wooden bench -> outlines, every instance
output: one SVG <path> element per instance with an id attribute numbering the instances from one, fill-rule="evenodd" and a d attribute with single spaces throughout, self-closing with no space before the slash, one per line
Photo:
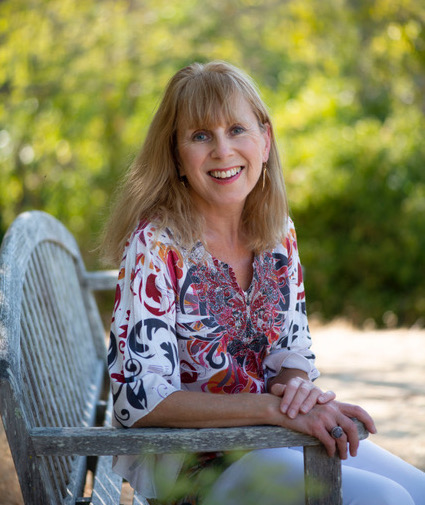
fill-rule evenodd
<path id="1" fill-rule="evenodd" d="M 112 454 L 169 453 L 252 449 L 285 446 L 305 446 L 306 504 L 341 504 L 341 468 L 339 458 L 328 458 L 322 446 L 315 438 L 277 427 L 265 426 L 215 429 L 117 429 L 110 426 L 110 408 L 105 408 L 109 390 L 106 368 L 105 330 L 101 322 L 93 291 L 115 289 L 116 272 L 87 272 L 74 238 L 59 221 L 40 211 L 23 213 L 16 219 L 5 236 L 0 254 L 0 392 L 1 414 L 20 484 L 25 504 L 42 505 L 75 504 L 120 504 L 122 480 L 111 471 Z M 327 492 L 316 498 L 307 485 L 315 479 L 320 480 Z M 82 496 L 88 470 L 94 472 L 92 496 Z M 147 504 L 141 497 L 135 494 L 133 504 Z M 359 425 L 360 438 L 368 436 L 363 426 Z"/>

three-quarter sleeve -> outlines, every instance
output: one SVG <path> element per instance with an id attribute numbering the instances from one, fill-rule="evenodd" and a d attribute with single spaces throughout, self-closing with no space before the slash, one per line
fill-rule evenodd
<path id="1" fill-rule="evenodd" d="M 176 339 L 175 306 L 175 297 L 166 258 L 162 252 L 160 242 L 153 243 L 153 233 L 142 227 L 133 234 L 127 246 L 120 270 L 116 292 L 108 354 L 108 362 L 114 406 L 114 425 L 129 427 L 152 410 L 166 397 L 180 388 L 179 360 Z"/>
<path id="2" fill-rule="evenodd" d="M 271 347 L 263 363 L 266 381 L 277 375 L 282 367 L 289 368 L 296 368 L 305 371 L 312 381 L 319 376 L 319 372 L 315 366 L 315 355 L 310 351 L 311 341 L 306 310 L 306 303 L 302 271 L 298 249 L 295 228 L 293 222 L 289 219 L 288 233 L 285 241 L 283 242 L 287 257 L 287 268 L 285 272 L 289 289 L 286 302 L 287 309 L 284 326 L 279 337 Z"/>

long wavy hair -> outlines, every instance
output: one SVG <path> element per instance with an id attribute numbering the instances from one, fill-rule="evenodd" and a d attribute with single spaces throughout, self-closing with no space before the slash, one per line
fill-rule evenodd
<path id="1" fill-rule="evenodd" d="M 189 249 L 203 237 L 203 220 L 194 207 L 188 190 L 179 176 L 179 165 L 177 147 L 177 129 L 182 123 L 204 128 L 216 125 L 224 118 L 233 122 L 232 107 L 235 99 L 242 97 L 249 103 L 261 127 L 268 124 L 271 132 L 271 145 L 264 186 L 262 176 L 248 196 L 242 213 L 242 223 L 250 248 L 257 254 L 276 245 L 286 234 L 288 207 L 285 185 L 272 125 L 267 109 L 260 97 L 255 84 L 245 73 L 225 62 L 216 61 L 205 64 L 194 63 L 177 72 L 168 84 L 161 102 L 149 128 L 145 141 L 140 152 L 132 164 L 118 191 L 114 208 L 105 227 L 101 247 L 102 257 L 107 263 L 116 264 L 120 262 L 127 239 L 140 220 L 153 221 L 159 229 L 169 227 L 181 246 Z"/>

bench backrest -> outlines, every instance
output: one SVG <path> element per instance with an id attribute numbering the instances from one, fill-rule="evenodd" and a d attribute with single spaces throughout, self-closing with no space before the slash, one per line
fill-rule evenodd
<path id="1" fill-rule="evenodd" d="M 85 282 L 85 269 L 75 240 L 59 221 L 42 212 L 35 211 L 22 214 L 12 225 L 4 239 L 0 256 L 0 404 L 3 421 L 20 482 L 25 502 L 37 500 L 44 505 L 72 502 L 81 491 L 85 474 L 86 458 L 79 456 L 65 456 L 43 457 L 36 462 L 32 451 L 28 430 L 34 427 L 73 426 L 91 426 L 95 423 L 96 404 L 103 386 L 106 353 L 103 328 L 93 296 Z"/>

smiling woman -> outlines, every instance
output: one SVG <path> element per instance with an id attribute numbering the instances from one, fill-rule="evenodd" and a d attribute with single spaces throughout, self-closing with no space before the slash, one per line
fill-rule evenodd
<path id="1" fill-rule="evenodd" d="M 152 121 L 142 149 L 127 175 L 124 192 L 120 190 L 117 196 L 117 204 L 104 234 L 103 255 L 106 260 L 116 264 L 121 258 L 123 248 L 131 232 L 142 218 L 155 221 L 160 227 L 169 227 L 177 234 L 182 245 L 189 247 L 201 238 L 205 229 L 202 215 L 197 210 L 180 176 L 180 164 L 177 137 L 180 132 L 198 132 L 198 141 L 205 141 L 208 137 L 207 130 L 222 124 L 227 126 L 234 125 L 233 135 L 237 136 L 245 125 L 238 124 L 243 118 L 236 115 L 235 105 L 242 107 L 247 104 L 255 119 L 249 118 L 247 127 L 267 129 L 270 140 L 270 148 L 265 175 L 248 196 L 242 214 L 243 227 L 252 250 L 259 251 L 272 247 L 285 236 L 288 208 L 281 164 L 270 118 L 255 86 L 250 79 L 238 69 L 224 62 L 212 62 L 205 66 L 196 63 L 179 71 L 170 81 L 160 105 Z"/>
<path id="2" fill-rule="evenodd" d="M 215 222 L 217 214 L 232 213 L 238 225 L 247 198 L 258 182 L 268 160 L 270 148 L 270 124 L 261 124 L 247 101 L 240 97 L 230 99 L 233 104 L 231 121 L 218 117 L 215 125 L 201 124 L 195 128 L 186 128 L 179 126 L 177 130 L 177 149 L 179 165 L 179 175 L 188 181 L 192 199 L 198 211 L 204 216 L 208 230 L 210 221 Z"/>
<path id="3" fill-rule="evenodd" d="M 367 442 L 359 447 L 358 432 L 351 418 L 360 419 L 372 434 L 376 431 L 372 418 L 361 407 L 335 401 L 335 393 L 321 390 L 313 381 L 318 377 L 307 320 L 304 287 L 294 225 L 288 215 L 286 193 L 271 120 L 252 81 L 239 70 L 221 61 L 204 65 L 194 64 L 179 71 L 170 81 L 139 155 L 130 169 L 105 234 L 104 254 L 121 263 L 112 323 L 108 359 L 114 403 L 114 425 L 121 427 L 163 426 L 176 427 L 223 427 L 265 424 L 284 426 L 319 438 L 331 456 L 338 452 L 343 461 L 344 504 L 417 505 L 425 488 L 423 473 Z M 252 492 L 256 503 L 271 505 L 277 502 L 260 496 L 262 487 L 278 488 L 278 504 L 291 486 L 295 504 L 304 500 L 302 455 L 295 447 L 253 452 L 232 465 L 220 476 L 209 499 L 220 504 L 246 503 L 247 497 L 236 495 L 243 487 L 240 482 L 254 482 L 258 472 L 261 486 Z M 158 495 L 153 472 L 156 461 L 127 456 L 116 458 L 113 468 L 149 499 Z M 166 463 L 172 479 L 181 467 L 179 456 Z M 266 461 L 279 471 L 264 471 Z M 200 454 L 198 467 L 206 462 Z M 280 470 L 289 466 L 290 474 Z"/>

